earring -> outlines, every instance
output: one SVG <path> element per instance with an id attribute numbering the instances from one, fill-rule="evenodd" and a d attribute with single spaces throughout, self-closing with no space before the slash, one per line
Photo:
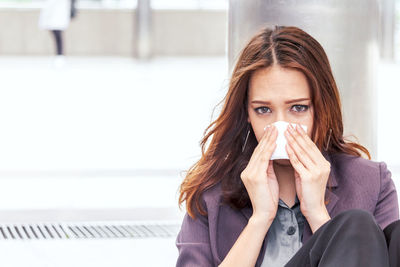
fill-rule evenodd
<path id="1" fill-rule="evenodd" d="M 325 151 L 327 151 L 329 144 L 331 136 L 332 131 L 331 127 L 330 129 L 327 143 L 325 147 Z"/>
<path id="2" fill-rule="evenodd" d="M 249 123 L 248 126 L 248 130 L 246 138 L 244 144 L 242 148 L 242 152 L 243 152 L 246 145 L 247 141 L 250 131 L 249 127 L 250 125 Z"/>

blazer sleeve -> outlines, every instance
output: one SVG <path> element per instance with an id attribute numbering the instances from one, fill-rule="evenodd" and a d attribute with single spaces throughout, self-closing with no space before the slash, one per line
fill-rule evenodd
<path id="1" fill-rule="evenodd" d="M 379 166 L 380 170 L 380 180 L 381 182 L 380 187 L 380 191 L 374 213 L 374 216 L 377 222 L 380 226 L 382 230 L 388 225 L 394 221 L 399 220 L 399 213 L 398 198 L 396 188 L 394 183 L 391 177 L 391 172 L 387 168 L 386 162 L 380 162 Z"/>
<path id="2" fill-rule="evenodd" d="M 178 267 L 186 267 L 203 266 L 201 267 L 213 266 L 213 261 L 210 243 L 208 222 L 208 218 L 197 213 L 196 215 L 196 219 L 192 219 L 186 212 L 182 222 L 181 228 L 177 236 L 175 243 L 179 251 L 179 253 L 176 265 Z"/>

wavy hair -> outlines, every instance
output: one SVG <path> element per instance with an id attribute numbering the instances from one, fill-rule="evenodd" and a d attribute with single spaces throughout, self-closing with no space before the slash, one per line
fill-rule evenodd
<path id="1" fill-rule="evenodd" d="M 362 156 L 360 151 L 364 152 L 371 160 L 370 154 L 364 146 L 346 139 L 343 135 L 343 125 L 339 92 L 327 56 L 322 47 L 314 38 L 299 28 L 292 26 L 276 26 L 272 28 L 268 27 L 263 28 L 254 35 L 242 50 L 237 61 L 232 73 L 227 94 L 219 104 L 223 102 L 223 107 L 218 117 L 205 129 L 203 137 L 200 143 L 202 154 L 200 159 L 190 167 L 179 189 L 179 207 L 186 200 L 186 209 L 191 218 L 196 218 L 196 211 L 202 215 L 207 214 L 200 202 L 200 196 L 205 191 L 221 181 L 222 187 L 223 202 L 237 210 L 251 205 L 250 198 L 240 177 L 241 172 L 245 169 L 258 142 L 251 126 L 245 150 L 242 153 L 242 146 L 247 134 L 247 103 L 249 78 L 256 70 L 276 64 L 284 68 L 290 68 L 300 71 L 306 76 L 311 92 L 311 100 L 314 108 L 313 129 L 310 137 L 320 150 L 325 149 L 329 153 L 345 153 L 357 156 Z M 330 139 L 328 143 L 328 129 L 332 129 Z M 205 143 L 212 138 L 207 148 Z M 328 190 L 332 189 L 328 180 Z"/>

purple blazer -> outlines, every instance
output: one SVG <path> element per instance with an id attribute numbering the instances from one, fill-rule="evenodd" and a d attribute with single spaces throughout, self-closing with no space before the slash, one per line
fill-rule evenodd
<path id="1" fill-rule="evenodd" d="M 332 188 L 332 193 L 326 189 L 326 196 L 330 196 L 330 201 L 326 206 L 331 219 L 342 211 L 355 208 L 367 210 L 373 215 L 382 230 L 392 222 L 399 219 L 399 212 L 397 192 L 389 170 L 385 162 L 376 162 L 359 157 L 342 153 L 338 154 L 329 154 L 324 151 L 323 155 L 331 164 L 330 176 Z M 219 183 L 203 193 L 201 198 L 202 204 L 208 213 L 206 217 L 198 214 L 195 221 L 186 213 L 183 219 L 182 225 L 175 242 L 179 252 L 176 266 L 218 266 L 224 259 L 247 224 L 252 212 L 252 208 L 244 208 L 237 211 L 226 205 L 220 205 L 221 195 L 221 187 Z M 267 232 L 255 266 L 260 266 L 263 260 L 267 243 Z M 303 234 L 303 244 L 313 235 L 309 225 L 305 219 Z"/>

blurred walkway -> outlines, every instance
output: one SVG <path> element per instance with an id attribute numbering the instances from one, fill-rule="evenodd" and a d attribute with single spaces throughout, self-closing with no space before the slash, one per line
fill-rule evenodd
<path id="1" fill-rule="evenodd" d="M 211 121 L 212 109 L 223 97 L 228 85 L 225 58 L 159 58 L 147 63 L 125 58 L 68 58 L 64 67 L 54 68 L 52 58 L 40 57 L 2 57 L 0 61 L 0 126 L 0 175 L 3 192 L 0 196 L 0 211 L 38 209 L 133 209 L 147 207 L 161 207 L 177 211 L 170 216 L 178 218 L 182 215 L 177 208 L 177 187 L 184 176 L 179 173 L 189 168 L 201 155 L 199 143 L 204 130 Z M 387 162 L 397 186 L 400 190 L 400 158 L 397 154 L 400 148 L 397 136 L 399 131 L 397 103 L 400 94 L 398 90 L 400 67 L 381 63 L 378 96 L 379 116 L 378 145 L 378 159 Z M 215 109 L 214 119 L 219 110 Z"/>

